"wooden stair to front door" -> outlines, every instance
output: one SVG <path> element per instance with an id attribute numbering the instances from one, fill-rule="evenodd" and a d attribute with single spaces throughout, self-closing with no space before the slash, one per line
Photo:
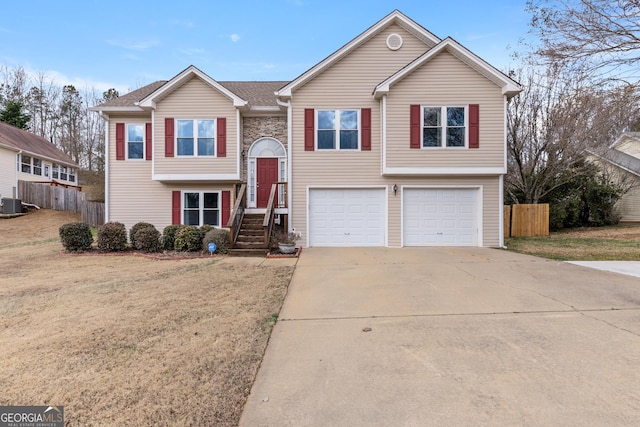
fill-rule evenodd
<path id="1" fill-rule="evenodd" d="M 230 251 L 230 255 L 239 256 L 265 256 L 268 250 L 268 242 L 265 242 L 263 224 L 264 218 L 264 214 L 245 214 L 234 246 Z"/>

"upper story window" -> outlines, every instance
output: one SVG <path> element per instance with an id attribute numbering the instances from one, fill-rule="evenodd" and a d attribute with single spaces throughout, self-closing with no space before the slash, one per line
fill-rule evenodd
<path id="1" fill-rule="evenodd" d="M 144 142 L 145 126 L 142 124 L 127 124 L 127 159 L 144 159 Z"/>
<path id="2" fill-rule="evenodd" d="M 466 111 L 465 107 L 429 106 L 423 107 L 423 118 L 422 147 L 466 147 Z"/>
<path id="3" fill-rule="evenodd" d="M 215 120 L 211 119 L 207 120 L 176 120 L 177 126 L 177 152 L 178 156 L 215 156 L 215 137 L 216 133 L 215 126 Z"/>
<path id="4" fill-rule="evenodd" d="M 317 146 L 318 150 L 357 150 L 359 147 L 359 110 L 317 110 Z"/>

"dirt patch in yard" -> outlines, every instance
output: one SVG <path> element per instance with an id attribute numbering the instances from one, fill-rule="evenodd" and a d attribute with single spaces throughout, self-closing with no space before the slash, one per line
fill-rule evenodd
<path id="1" fill-rule="evenodd" d="M 236 425 L 264 351 L 272 325 L 282 304 L 293 268 L 269 266 L 268 262 L 257 265 L 237 265 L 225 258 L 204 258 L 173 260 L 159 260 L 133 256 L 70 256 L 62 253 L 57 232 L 61 224 L 77 220 L 78 216 L 63 212 L 41 210 L 22 217 L 0 221 L 0 361 L 1 405 L 63 405 L 67 425 L 170 425 L 227 426 Z"/>

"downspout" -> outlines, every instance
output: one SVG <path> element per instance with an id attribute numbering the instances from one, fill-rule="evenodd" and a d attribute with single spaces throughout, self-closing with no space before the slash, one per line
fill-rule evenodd
<path id="1" fill-rule="evenodd" d="M 288 187 L 287 195 L 288 217 L 288 232 L 293 232 L 294 230 L 292 226 L 293 221 L 292 208 L 292 191 L 293 187 L 292 182 L 292 148 L 293 144 L 292 139 L 292 109 L 290 98 L 286 103 L 276 99 L 277 104 L 287 108 L 287 177 Z"/>
<path id="2" fill-rule="evenodd" d="M 16 161 L 15 178 L 15 184 L 13 198 L 15 199 L 19 199 L 19 185 L 18 187 L 19 176 L 18 178 L 21 162 L 21 155 L 23 152 L 23 150 L 20 150 L 17 155 L 16 157 L 17 163 Z"/>
<path id="3" fill-rule="evenodd" d="M 503 167 L 503 174 L 500 175 L 499 186 L 499 204 L 498 202 L 499 210 L 499 247 L 506 249 L 504 242 L 504 226 L 505 228 L 504 219 L 504 177 L 507 172 L 508 163 L 507 162 L 507 123 L 508 118 L 507 114 L 508 104 L 508 99 L 506 95 L 504 95 L 504 103 L 503 122 L 504 132 L 503 139 L 504 137 L 503 150 L 504 154 Z"/>

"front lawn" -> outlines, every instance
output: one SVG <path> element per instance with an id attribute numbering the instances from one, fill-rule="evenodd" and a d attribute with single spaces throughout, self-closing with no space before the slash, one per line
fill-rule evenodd
<path id="1" fill-rule="evenodd" d="M 219 257 L 176 260 L 161 260 L 129 255 L 68 255 L 63 252 L 57 233 L 59 225 L 78 219 L 69 213 L 43 210 L 18 218 L 0 220 L 0 335 L 0 383 L 3 387 L 0 405 L 59 405 L 65 407 L 66 425 L 161 425 L 236 426 L 288 286 L 294 268 L 268 263 L 258 265 Z"/>
<path id="2" fill-rule="evenodd" d="M 505 244 L 508 250 L 557 260 L 588 261 L 607 260 L 640 261 L 640 225 L 621 225 L 612 227 L 582 228 L 557 232 L 553 232 L 547 237 L 505 238 Z"/>

